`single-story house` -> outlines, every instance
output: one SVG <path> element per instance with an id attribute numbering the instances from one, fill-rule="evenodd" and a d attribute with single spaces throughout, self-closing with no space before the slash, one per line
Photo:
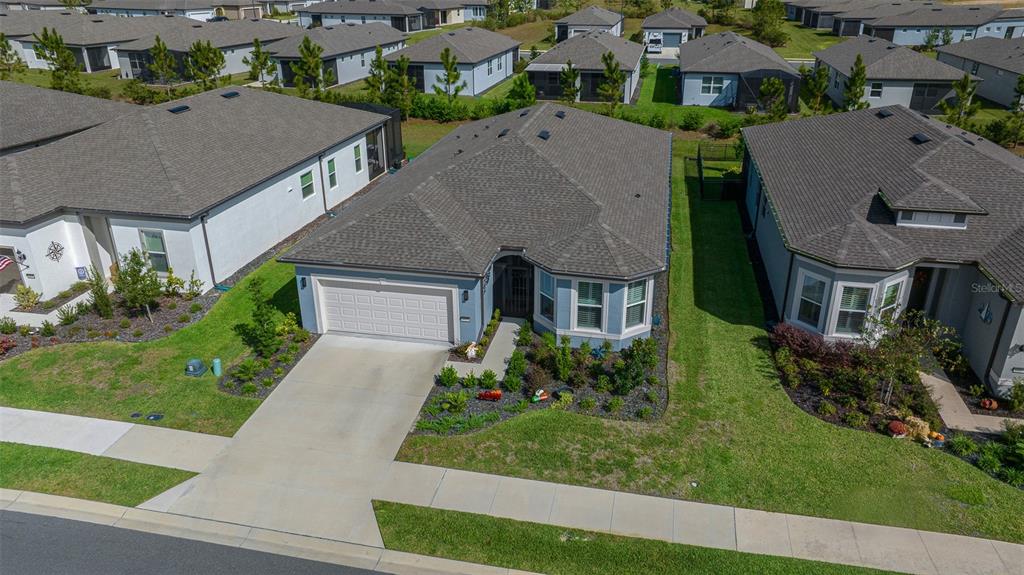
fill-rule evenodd
<path id="1" fill-rule="evenodd" d="M 826 66 L 829 72 L 828 95 L 840 109 L 845 105 L 845 91 L 856 57 L 860 54 L 865 68 L 867 81 L 862 99 L 872 108 L 899 104 L 923 113 L 938 113 L 940 102 L 953 95 L 952 84 L 963 77 L 964 71 L 909 49 L 876 37 L 860 36 L 834 45 L 824 50 L 815 52 L 816 66 Z"/>
<path id="2" fill-rule="evenodd" d="M 458 24 L 470 21 L 484 20 L 488 4 L 485 0 L 397 0 L 418 9 L 424 16 L 424 28 L 434 28 L 452 24 Z"/>
<path id="3" fill-rule="evenodd" d="M 562 95 L 560 75 L 569 60 L 580 73 L 578 101 L 597 101 L 601 99 L 598 93 L 598 88 L 605 78 L 602 57 L 605 53 L 612 52 L 627 78 L 623 88 L 622 103 L 629 103 L 637 95 L 641 77 L 641 63 L 644 52 L 644 46 L 603 31 L 593 31 L 576 35 L 556 45 L 530 62 L 526 69 L 530 81 L 536 89 L 538 99 L 560 99 Z"/>
<path id="4" fill-rule="evenodd" d="M 385 170 L 383 128 L 388 116 L 258 90 L 235 88 L 218 89 L 169 103 L 145 107 L 45 145 L 0 157 L 0 253 L 14 254 L 16 279 L 3 283 L 6 292 L 23 283 L 50 299 L 84 277 L 91 265 L 108 274 L 112 265 L 132 249 L 144 250 L 152 267 L 163 276 L 172 268 L 177 276 L 187 278 L 194 273 L 208 290 L 361 189 Z"/>
<path id="5" fill-rule="evenodd" d="M 409 59 L 408 75 L 414 80 L 416 89 L 433 95 L 435 85 L 444 88 L 442 78 L 444 71 L 440 56 L 444 49 L 448 48 L 451 54 L 456 57 L 461 75 L 460 82 L 467 86 L 460 94 L 470 96 L 478 96 L 514 74 L 513 66 L 518 59 L 520 42 L 506 36 L 478 27 L 464 27 L 447 31 L 387 55 L 386 59 L 393 63 L 403 56 Z"/>
<path id="6" fill-rule="evenodd" d="M 121 77 L 128 79 L 135 78 L 154 81 L 149 66 L 152 62 L 150 51 L 158 35 L 179 64 L 178 75 L 180 79 L 185 77 L 184 60 L 193 44 L 199 41 L 209 42 L 225 55 L 225 66 L 221 74 L 226 75 L 249 72 L 249 67 L 244 61 L 252 52 L 253 40 L 258 38 L 264 44 L 302 33 L 301 29 L 292 25 L 262 19 L 258 20 L 233 20 L 217 22 L 195 23 L 186 28 L 179 28 L 145 36 L 138 39 L 122 43 L 116 48 L 120 65 Z"/>
<path id="7" fill-rule="evenodd" d="M 556 42 L 561 42 L 577 34 L 592 31 L 605 31 L 617 36 L 622 36 L 624 19 L 621 14 L 596 6 L 590 6 L 555 21 L 555 28 Z"/>
<path id="8" fill-rule="evenodd" d="M 926 44 L 929 34 L 938 34 L 940 39 L 947 29 L 951 36 L 951 44 L 979 37 L 1018 37 L 1024 34 L 1024 10 L 1003 10 L 997 5 L 937 5 L 939 6 L 921 7 L 911 12 L 878 18 L 864 25 L 864 34 L 883 38 L 900 45 L 911 46 Z"/>
<path id="9" fill-rule="evenodd" d="M 302 8 L 314 3 L 319 0 L 309 1 L 311 0 L 263 0 L 259 3 L 266 15 L 293 13 Z"/>
<path id="10" fill-rule="evenodd" d="M 313 3 L 301 8 L 296 9 L 300 26 L 307 28 L 323 26 L 333 26 L 349 23 L 365 24 L 375 22 L 384 22 L 403 32 L 411 32 L 424 29 L 424 15 L 415 7 L 407 3 L 396 0 L 340 0 Z"/>
<path id="11" fill-rule="evenodd" d="M 1019 103 L 1019 97 L 1016 93 L 1017 82 L 1024 73 L 1024 36 L 1010 39 L 981 38 L 937 48 L 937 59 L 982 79 L 978 87 L 978 94 L 982 97 L 1012 109 Z"/>
<path id="12" fill-rule="evenodd" d="M 671 8 L 662 12 L 649 16 L 642 21 L 643 40 L 648 53 L 676 56 L 680 45 L 691 39 L 702 37 L 708 22 L 703 17 L 688 11 L 676 8 Z"/>
<path id="13" fill-rule="evenodd" d="M 138 107 L 131 104 L 54 90 L 42 89 L 19 83 L 0 81 L 0 127 L 0 156 L 39 146 L 87 129 L 122 115 L 136 111 Z"/>
<path id="14" fill-rule="evenodd" d="M 216 15 L 215 8 L 220 1 L 232 1 L 230 0 L 95 0 L 87 9 L 91 14 L 108 15 L 127 17 L 166 15 L 178 16 L 205 22 Z"/>
<path id="15" fill-rule="evenodd" d="M 354 199 L 338 216 L 292 248 L 279 260 L 295 264 L 303 326 L 319 334 L 328 332 L 455 344 L 477 341 L 495 308 L 505 317 L 529 318 L 537 331 L 570 337 L 574 347 L 587 340 L 596 348 L 605 340 L 618 350 L 635 338 L 648 336 L 654 322 L 655 278 L 667 270 L 670 199 L 671 134 L 568 107 L 546 103 L 460 126 L 402 169 L 382 180 L 371 193 Z"/>
<path id="16" fill-rule="evenodd" d="M 385 55 L 405 47 L 405 35 L 388 24 L 379 22 L 363 25 L 349 24 L 314 28 L 275 42 L 268 47 L 278 68 L 278 73 L 284 86 L 294 86 L 294 75 L 290 64 L 301 59 L 299 48 L 304 38 L 308 37 L 313 42 L 323 48 L 322 58 L 324 71 L 330 71 L 336 84 L 347 84 L 368 77 L 372 61 L 376 55 L 376 47 L 380 46 Z"/>
<path id="17" fill-rule="evenodd" d="M 891 0 L 881 4 L 873 4 L 867 7 L 844 7 L 844 11 L 832 15 L 832 33 L 838 36 L 857 36 L 863 34 L 866 25 L 880 18 L 905 14 L 923 7 L 941 5 L 937 2 L 917 0 Z"/>
<path id="18" fill-rule="evenodd" d="M 955 328 L 962 340 L 964 352 L 975 373 L 998 393 L 1024 374 L 1024 228 L 1021 224 L 1021 199 L 1024 195 L 1024 159 L 983 138 L 922 116 L 899 105 L 743 128 L 747 185 L 744 207 L 763 262 L 775 312 L 781 320 L 834 340 L 859 339 L 872 318 L 915 310 Z"/>
<path id="19" fill-rule="evenodd" d="M 770 77 L 778 78 L 783 82 L 791 111 L 796 111 L 798 107 L 800 75 L 795 68 L 768 46 L 732 32 L 724 32 L 692 40 L 679 47 L 681 104 L 723 107 L 742 109 L 759 105 L 761 82 Z"/>
<path id="20" fill-rule="evenodd" d="M 0 11 L 65 11 L 68 9 L 58 0 L 2 0 L 0 3 Z"/>

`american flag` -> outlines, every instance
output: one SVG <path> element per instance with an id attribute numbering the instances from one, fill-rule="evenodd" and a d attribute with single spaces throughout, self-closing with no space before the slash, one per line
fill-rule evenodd
<path id="1" fill-rule="evenodd" d="M 0 271 L 4 270 L 9 266 L 14 263 L 13 259 L 7 256 L 0 255 Z"/>

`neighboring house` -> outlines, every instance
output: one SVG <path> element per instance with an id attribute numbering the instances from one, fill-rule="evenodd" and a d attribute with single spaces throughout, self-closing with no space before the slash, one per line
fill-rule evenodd
<path id="1" fill-rule="evenodd" d="M 261 18 L 270 12 L 265 13 L 260 3 L 255 0 L 213 0 L 214 12 L 214 16 L 222 16 L 234 20 Z"/>
<path id="2" fill-rule="evenodd" d="M 1019 97 L 1016 93 L 1017 82 L 1024 73 L 1024 36 L 1011 39 L 981 38 L 937 48 L 937 60 L 951 65 L 982 79 L 978 86 L 978 94 L 982 97 L 1012 109 L 1019 103 Z"/>
<path id="3" fill-rule="evenodd" d="M 444 89 L 442 78 L 444 71 L 440 56 L 444 49 L 448 48 L 451 54 L 456 57 L 461 75 L 460 83 L 465 83 L 466 87 L 460 94 L 468 96 L 478 96 L 514 74 L 513 65 L 518 60 L 519 42 L 508 37 L 482 28 L 466 27 L 447 31 L 387 55 L 386 59 L 393 63 L 403 56 L 408 58 L 410 62 L 408 73 L 413 80 L 417 90 L 430 94 L 434 93 L 434 85 Z"/>
<path id="4" fill-rule="evenodd" d="M 914 309 L 955 328 L 963 341 L 964 351 L 972 369 L 995 390 L 1005 390 L 1013 378 L 1024 376 L 1024 258 L 1024 228 L 1021 217 L 1021 199 L 1024 195 L 1024 160 L 993 143 L 896 105 L 745 128 L 747 189 L 744 207 L 751 223 L 777 314 L 782 320 L 837 341 L 858 339 L 871 318 Z"/>
<path id="5" fill-rule="evenodd" d="M 424 15 L 424 27 L 430 29 L 452 24 L 464 23 L 469 12 L 462 0 L 396 0 L 415 8 Z M 477 8 L 482 5 L 486 13 L 486 4 L 478 2 L 474 9 L 474 19 L 483 19 L 475 17 Z"/>
<path id="6" fill-rule="evenodd" d="M 743 109 L 759 105 L 761 82 L 770 77 L 781 79 L 786 89 L 786 98 L 792 111 L 797 111 L 798 107 L 800 75 L 789 63 L 768 46 L 732 32 L 726 32 L 698 38 L 685 43 L 679 47 L 681 104 L 723 107 L 735 109 Z"/>
<path id="7" fill-rule="evenodd" d="M 120 44 L 117 48 L 117 54 L 120 61 L 120 77 L 127 79 L 137 78 L 148 82 L 154 80 L 149 67 L 152 62 L 150 51 L 158 34 L 178 63 L 177 77 L 185 78 L 184 60 L 193 44 L 200 41 L 208 42 L 224 54 L 225 64 L 221 75 L 245 73 L 251 68 L 244 62 L 252 52 L 253 40 L 258 38 L 264 44 L 304 32 L 296 26 L 265 20 L 230 20 L 219 22 L 195 23 L 188 27 L 165 31 Z"/>
<path id="8" fill-rule="evenodd" d="M 1002 10 L 998 5 L 937 5 L 939 6 L 922 7 L 907 13 L 878 18 L 864 25 L 864 34 L 883 38 L 900 45 L 909 46 L 925 45 L 930 34 L 941 36 L 948 30 L 953 43 L 980 37 L 1019 37 L 1024 35 L 1024 11 L 1016 10 Z"/>
<path id="9" fill-rule="evenodd" d="M 0 11 L 36 11 L 40 10 L 53 11 L 68 10 L 59 0 L 5 0 L 0 2 Z"/>
<path id="10" fill-rule="evenodd" d="M 575 35 L 591 31 L 605 31 L 617 36 L 622 36 L 623 30 L 623 15 L 597 6 L 591 6 L 555 21 L 556 42 L 561 42 Z"/>
<path id="11" fill-rule="evenodd" d="M 280 14 L 293 13 L 300 9 L 315 3 L 321 0 L 264 0 L 259 3 L 263 10 L 264 14 L 271 15 L 276 13 Z"/>
<path id="12" fill-rule="evenodd" d="M 560 74 L 570 59 L 575 69 L 580 70 L 579 93 L 578 101 L 599 101 L 598 88 L 605 79 L 602 57 L 607 52 L 613 53 L 627 79 L 623 87 L 622 103 L 629 103 L 637 95 L 641 77 L 641 63 L 644 51 L 644 46 L 601 31 L 594 31 L 576 35 L 556 45 L 530 62 L 526 69 L 530 81 L 536 89 L 538 99 L 561 99 L 562 93 Z"/>
<path id="13" fill-rule="evenodd" d="M 707 24 L 705 19 L 691 12 L 676 8 L 671 9 L 646 17 L 642 23 L 643 39 L 648 53 L 676 56 L 680 45 L 691 39 L 698 38 L 702 36 Z"/>
<path id="14" fill-rule="evenodd" d="M 295 264 L 303 326 L 319 334 L 328 332 L 455 344 L 477 341 L 495 308 L 504 317 L 530 318 L 535 330 L 570 337 L 574 347 L 588 340 L 595 349 L 607 340 L 617 350 L 635 338 L 648 336 L 657 321 L 655 279 L 667 269 L 670 198 L 671 134 L 568 107 L 546 103 L 461 126 L 365 195 L 356 199 L 334 219 L 286 253 L 280 260 Z"/>
<path id="15" fill-rule="evenodd" d="M 6 292 L 23 283 L 50 299 L 84 277 L 90 265 L 108 274 L 112 265 L 132 249 L 143 249 L 154 269 L 162 276 L 172 269 L 177 276 L 187 278 L 193 273 L 208 290 L 364 187 L 384 170 L 385 162 L 369 152 L 383 153 L 382 135 L 387 116 L 256 90 L 240 88 L 213 90 L 182 100 L 141 108 L 48 144 L 0 157 L 0 253 L 12 253 L 19 264 L 15 281 L 3 283 Z"/>
<path id="16" fill-rule="evenodd" d="M 816 66 L 826 66 L 829 72 L 828 95 L 839 108 L 845 107 L 845 89 L 857 56 L 862 57 L 867 79 L 862 100 L 872 108 L 900 104 L 918 112 L 937 113 L 940 102 L 953 95 L 952 84 L 963 77 L 964 71 L 919 53 L 911 49 L 899 46 L 880 38 L 860 36 L 834 45 L 824 50 L 815 52 Z"/>
<path id="17" fill-rule="evenodd" d="M 272 43 L 268 48 L 279 70 L 279 76 L 284 86 L 294 86 L 295 75 L 290 64 L 301 59 L 299 49 L 303 39 L 307 37 L 322 48 L 323 70 L 331 72 L 336 84 L 345 84 L 360 80 L 368 76 L 378 45 L 385 55 L 405 47 L 405 35 L 388 24 L 379 22 L 365 25 L 350 24 L 315 28 Z"/>
<path id="18" fill-rule="evenodd" d="M 324 26 L 332 26 L 349 23 L 363 24 L 375 22 L 384 22 L 403 32 L 411 32 L 424 29 L 424 16 L 415 6 L 395 0 L 340 0 L 314 3 L 296 10 L 300 26 L 306 28 Z"/>
<path id="19" fill-rule="evenodd" d="M 169 15 L 179 16 L 201 21 L 206 21 L 216 15 L 215 8 L 220 0 L 95 0 L 87 9 L 90 13 L 126 17 Z"/>
<path id="20" fill-rule="evenodd" d="M 135 105 L 54 90 L 42 89 L 19 83 L 0 81 L 0 152 L 0 156 L 45 144 L 89 128 L 138 109 Z"/>
<path id="21" fill-rule="evenodd" d="M 922 7 L 942 5 L 937 2 L 923 2 L 919 0 L 891 0 L 885 3 L 872 5 L 868 7 L 847 8 L 843 11 L 833 15 L 832 33 L 839 36 L 857 36 L 863 34 L 866 25 L 880 18 L 905 14 Z"/>

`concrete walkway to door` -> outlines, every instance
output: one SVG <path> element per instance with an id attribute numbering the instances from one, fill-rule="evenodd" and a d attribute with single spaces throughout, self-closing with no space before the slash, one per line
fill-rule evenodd
<path id="1" fill-rule="evenodd" d="M 323 336 L 237 433 L 232 442 L 191 484 L 160 496 L 154 504 L 171 513 L 373 546 L 383 547 L 370 499 L 377 485 L 383 480 L 433 383 L 433 378 L 447 357 L 447 348 L 433 345 L 327 335 Z"/>

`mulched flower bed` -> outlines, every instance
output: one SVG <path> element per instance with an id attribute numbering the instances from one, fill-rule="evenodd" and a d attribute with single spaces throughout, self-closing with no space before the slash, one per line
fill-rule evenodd
<path id="1" fill-rule="evenodd" d="M 263 359 L 255 357 L 250 357 L 226 369 L 218 384 L 218 388 L 222 391 L 236 396 L 263 399 L 269 395 L 311 348 L 320 335 L 302 331 L 303 335 L 299 337 L 297 330 L 291 333 L 283 336 L 282 346 L 269 358 Z M 254 369 L 245 364 L 255 364 Z M 243 373 L 248 366 L 250 373 Z"/>
<path id="2" fill-rule="evenodd" d="M 45 301 L 41 301 L 32 307 L 24 307 L 18 306 L 12 311 L 31 313 L 47 314 L 79 296 L 88 290 L 88 284 L 82 280 L 74 284 L 66 290 L 62 291 L 55 297 Z"/>
<path id="3" fill-rule="evenodd" d="M 998 408 L 994 410 L 981 407 L 982 400 L 992 397 L 987 386 L 984 385 L 974 372 L 968 369 L 964 372 L 956 372 L 944 371 L 945 375 L 953 385 L 966 405 L 973 414 L 1015 418 L 1024 418 L 1024 410 L 1011 410 L 1009 401 L 995 397 Z M 977 393 L 980 389 L 981 393 Z"/>
<path id="4" fill-rule="evenodd" d="M 581 414 L 630 421 L 650 421 L 661 418 L 668 406 L 667 366 L 668 336 L 668 273 L 656 277 L 653 316 L 658 318 L 650 333 L 657 364 L 644 374 L 643 381 L 624 394 L 614 394 L 609 388 L 613 379 L 614 364 L 624 356 L 622 352 L 601 353 L 598 340 L 592 356 L 584 358 L 578 349 L 572 352 L 574 364 L 569 382 L 558 381 L 549 364 L 550 350 L 542 337 L 532 332 L 528 344 L 525 338 L 517 339 L 517 349 L 526 359 L 526 369 L 521 388 L 516 390 L 502 389 L 502 398 L 496 401 L 478 399 L 478 394 L 487 390 L 476 385 L 466 385 L 464 378 L 446 387 L 440 377 L 428 395 L 412 434 L 448 435 L 475 431 L 526 412 L 544 409 L 560 409 Z M 530 401 L 539 387 L 548 392 L 549 400 L 535 402 Z M 609 378 L 599 385 L 598 372 L 603 372 Z M 565 393 L 572 394 L 571 403 L 563 398 Z"/>
<path id="5" fill-rule="evenodd" d="M 120 304 L 120 297 L 115 293 L 110 294 L 114 307 L 114 316 L 109 319 L 102 318 L 83 302 L 78 319 L 70 325 L 61 325 L 54 322 L 54 335 L 43 335 L 43 329 L 38 327 L 26 329 L 22 326 L 15 333 L 0 335 L 0 339 L 11 338 L 15 345 L 4 354 L 0 354 L 0 362 L 36 348 L 68 343 L 109 340 L 125 342 L 138 342 L 159 339 L 196 322 L 203 318 L 219 297 L 220 293 L 215 291 L 190 299 L 180 296 L 161 296 L 151 309 L 152 323 L 143 311 L 129 315 Z"/>

